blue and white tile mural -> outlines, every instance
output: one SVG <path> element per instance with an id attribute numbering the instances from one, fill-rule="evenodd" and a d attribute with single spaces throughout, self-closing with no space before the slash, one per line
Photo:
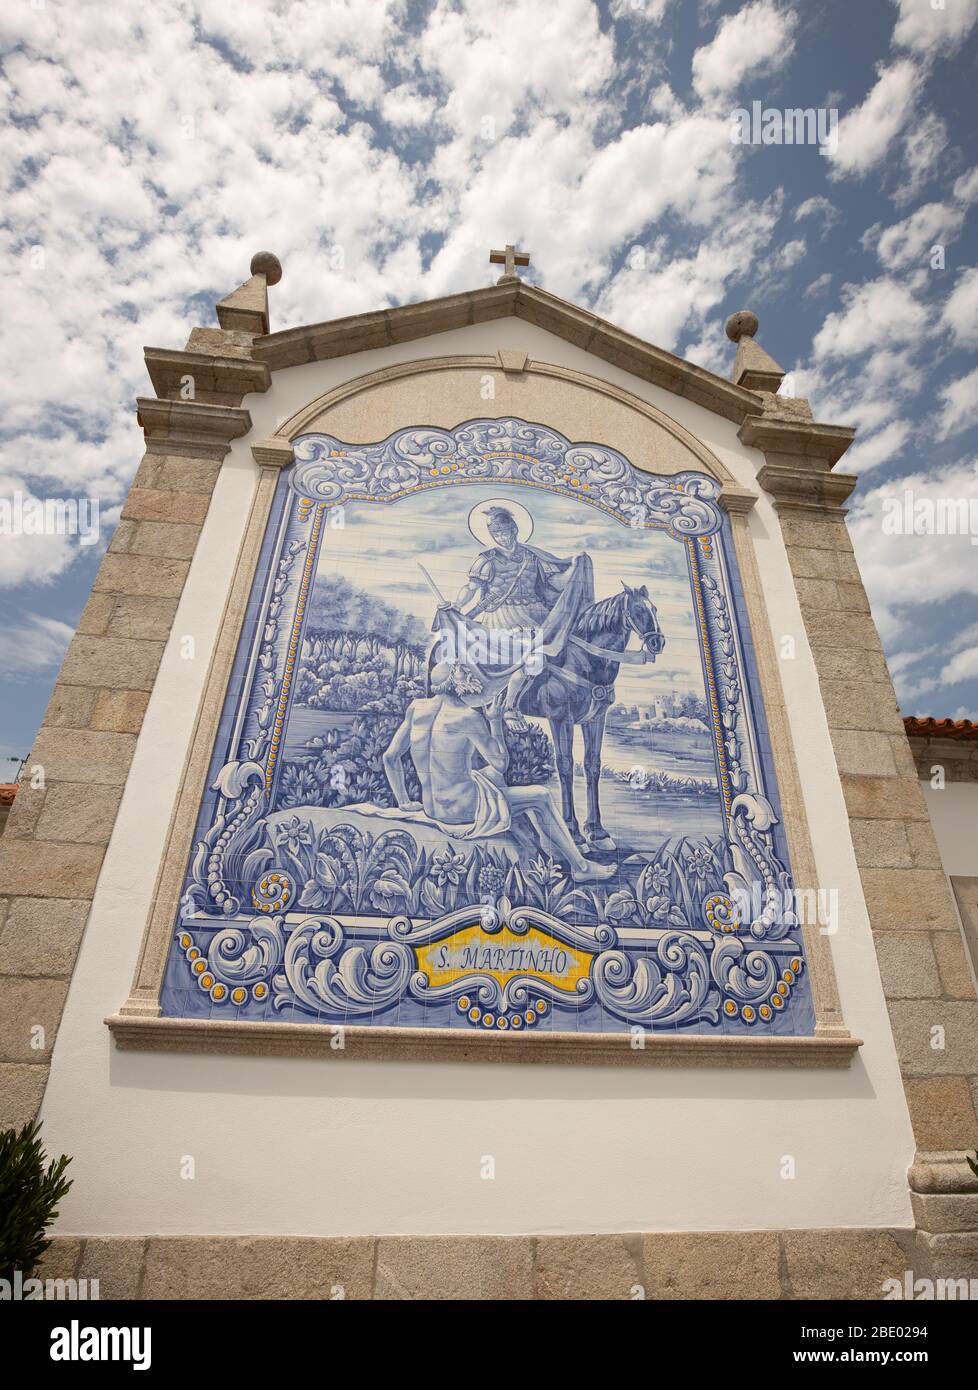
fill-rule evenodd
<path id="1" fill-rule="evenodd" d="M 812 1033 L 814 1022 L 787 850 L 743 599 L 717 482 L 700 471 L 662 477 L 639 471 L 614 449 L 569 441 L 554 429 L 516 419 L 474 420 L 453 430 L 409 427 L 374 445 L 351 445 L 319 433 L 295 441 L 295 463 L 280 479 L 208 777 L 164 986 L 163 1013 L 175 1016 L 507 1031 L 656 1031 Z"/>

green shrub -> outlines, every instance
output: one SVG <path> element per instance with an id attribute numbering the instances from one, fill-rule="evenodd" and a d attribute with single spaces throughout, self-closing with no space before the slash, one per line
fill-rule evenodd
<path id="1" fill-rule="evenodd" d="M 44 1168 L 46 1156 L 39 1135 L 39 1122 L 35 1120 L 18 1131 L 14 1129 L 0 1130 L 0 1277 L 12 1282 L 14 1271 L 20 1270 L 25 1278 L 30 1275 L 51 1243 L 45 1236 L 46 1229 L 57 1215 L 58 1204 L 73 1184 L 63 1176 L 70 1159 L 64 1155 Z"/>

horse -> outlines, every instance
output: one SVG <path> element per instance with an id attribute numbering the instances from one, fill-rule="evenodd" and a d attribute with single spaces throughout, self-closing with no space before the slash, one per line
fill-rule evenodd
<path id="1" fill-rule="evenodd" d="M 561 788 L 563 818 L 576 843 L 599 853 L 614 851 L 616 844 L 601 823 L 599 790 L 602 745 L 607 714 L 614 697 L 614 686 L 621 664 L 653 662 L 666 643 L 646 586 L 632 588 L 622 582 L 622 591 L 585 608 L 573 625 L 565 647 L 558 655 L 546 659 L 544 670 L 527 684 L 519 701 L 519 712 L 548 719 L 554 745 Z M 575 724 L 581 726 L 584 743 L 584 766 L 587 788 L 587 816 L 583 835 L 576 814 L 573 787 L 573 736 Z M 642 652 L 625 651 L 632 633 L 640 639 Z"/>

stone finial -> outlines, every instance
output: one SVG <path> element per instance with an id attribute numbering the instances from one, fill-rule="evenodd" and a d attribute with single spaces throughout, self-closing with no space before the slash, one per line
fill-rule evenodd
<path id="1" fill-rule="evenodd" d="M 269 252 L 261 251 L 253 256 L 250 264 L 251 278 L 218 303 L 216 307 L 217 316 L 222 329 L 237 330 L 258 335 L 268 334 L 269 330 L 267 287 L 278 283 L 282 276 L 282 268 L 278 258 Z"/>
<path id="2" fill-rule="evenodd" d="M 726 325 L 726 333 L 729 339 L 737 344 L 744 336 L 752 338 L 756 335 L 759 325 L 758 317 L 752 311 L 742 310 L 731 315 L 728 319 Z"/>
<path id="3" fill-rule="evenodd" d="M 277 284 L 282 279 L 282 267 L 278 258 L 272 253 L 265 251 L 260 251 L 251 258 L 250 271 L 253 276 L 263 274 L 266 280 L 266 284 L 270 286 Z"/>
<path id="4" fill-rule="evenodd" d="M 760 324 L 755 313 L 743 309 L 731 315 L 726 324 L 726 334 L 738 347 L 731 378 L 734 383 L 747 389 L 772 393 L 777 392 L 785 375 L 784 369 L 754 340 Z"/>

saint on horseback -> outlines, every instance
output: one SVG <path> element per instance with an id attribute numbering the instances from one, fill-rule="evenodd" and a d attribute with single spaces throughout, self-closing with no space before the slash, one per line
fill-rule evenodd
<path id="1" fill-rule="evenodd" d="M 652 662 L 665 644 L 647 589 L 622 586 L 622 592 L 595 603 L 591 557 L 583 552 L 567 560 L 528 543 L 534 520 L 522 504 L 505 499 L 477 504 L 469 514 L 469 530 L 484 545 L 454 603 L 440 599 L 432 629 L 441 635 L 432 652 L 432 661 L 461 660 L 477 668 L 483 681 L 487 704 L 505 690 L 504 719 L 511 728 L 526 729 L 525 714 L 548 719 L 561 786 L 563 818 L 576 842 L 598 853 L 616 848 L 601 822 L 599 788 L 604 727 L 620 665 Z M 573 731 L 576 724 L 582 728 L 588 808 L 584 835 L 580 831 L 574 804 Z M 639 637 L 640 651 L 625 651 L 632 633 Z"/>

